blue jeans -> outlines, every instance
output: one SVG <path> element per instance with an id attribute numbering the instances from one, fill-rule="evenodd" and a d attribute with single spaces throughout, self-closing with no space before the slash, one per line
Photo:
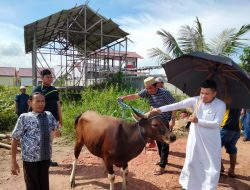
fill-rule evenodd
<path id="1" fill-rule="evenodd" d="M 236 144 L 238 140 L 240 137 L 240 131 L 236 131 L 225 129 L 222 128 L 220 132 L 221 136 L 221 139 L 222 147 L 224 146 L 225 148 L 227 153 L 230 154 L 235 154 L 237 153 L 237 149 Z"/>

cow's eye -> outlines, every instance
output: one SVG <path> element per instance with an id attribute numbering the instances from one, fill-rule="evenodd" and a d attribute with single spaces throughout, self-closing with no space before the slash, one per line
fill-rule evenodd
<path id="1" fill-rule="evenodd" d="M 152 127 L 154 128 L 158 128 L 158 125 L 157 124 L 153 124 Z"/>

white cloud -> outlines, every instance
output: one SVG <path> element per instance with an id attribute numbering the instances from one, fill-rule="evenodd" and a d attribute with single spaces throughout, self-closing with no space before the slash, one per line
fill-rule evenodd
<path id="1" fill-rule="evenodd" d="M 130 36 L 131 40 L 135 42 L 129 49 L 135 51 L 144 57 L 144 60 L 138 62 L 144 65 L 158 65 L 154 61 L 148 58 L 147 50 L 154 47 L 158 47 L 162 48 L 162 42 L 160 38 L 156 33 L 157 30 L 164 29 L 170 32 L 174 37 L 178 37 L 178 31 L 182 25 L 186 25 L 195 26 L 194 22 L 197 16 L 202 24 L 204 36 L 208 42 L 226 28 L 234 28 L 239 29 L 242 25 L 250 23 L 249 21 L 250 13 L 248 9 L 250 6 L 250 1 L 245 1 L 243 4 L 232 0 L 227 2 L 209 1 L 173 1 L 159 0 L 157 1 L 146 1 L 137 7 L 139 10 L 137 15 L 120 17 L 117 21 L 123 25 L 125 30 L 131 34 Z M 250 38 L 250 33 L 245 36 Z"/>

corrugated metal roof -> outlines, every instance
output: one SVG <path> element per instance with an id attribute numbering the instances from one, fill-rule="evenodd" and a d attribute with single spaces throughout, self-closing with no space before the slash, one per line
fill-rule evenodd
<path id="1" fill-rule="evenodd" d="M 15 76 L 16 72 L 16 68 L 12 67 L 0 67 L 0 76 Z"/>
<path id="2" fill-rule="evenodd" d="M 138 54 L 136 52 L 122 51 L 112 51 L 104 50 L 106 51 L 101 51 L 96 53 L 97 57 L 100 58 L 113 58 L 115 60 L 120 60 L 120 57 L 124 57 L 122 56 L 129 58 L 136 58 L 143 59 L 143 57 L 142 57 Z"/>
<path id="3" fill-rule="evenodd" d="M 89 7 L 86 5 L 82 5 L 68 10 L 63 10 L 47 17 L 36 21 L 28 25 L 24 26 L 25 50 L 27 54 L 32 51 L 34 35 L 35 32 L 36 42 L 36 47 L 40 48 L 50 42 L 54 41 L 60 37 L 66 39 L 67 33 L 67 27 L 70 31 L 68 34 L 68 40 L 70 44 L 74 44 L 79 51 L 84 50 L 85 38 L 86 33 L 86 51 L 91 52 L 101 48 L 101 47 L 109 44 L 121 38 L 125 37 L 129 34 L 118 27 L 119 26 L 110 19 L 107 19 L 101 15 L 95 12 Z M 85 9 L 86 11 L 86 30 L 84 30 L 85 16 Z M 103 34 L 102 45 L 101 44 L 101 36 L 100 38 L 101 30 Z M 102 26 L 98 23 L 103 23 Z M 67 23 L 67 17 L 69 22 Z"/>

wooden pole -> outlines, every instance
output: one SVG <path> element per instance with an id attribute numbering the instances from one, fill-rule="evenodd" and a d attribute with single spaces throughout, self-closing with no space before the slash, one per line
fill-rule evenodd
<path id="1" fill-rule="evenodd" d="M 0 143 L 0 147 L 7 148 L 7 149 L 11 149 L 11 145 L 2 143 Z M 21 150 L 18 146 L 17 149 L 18 151 L 22 151 Z"/>

